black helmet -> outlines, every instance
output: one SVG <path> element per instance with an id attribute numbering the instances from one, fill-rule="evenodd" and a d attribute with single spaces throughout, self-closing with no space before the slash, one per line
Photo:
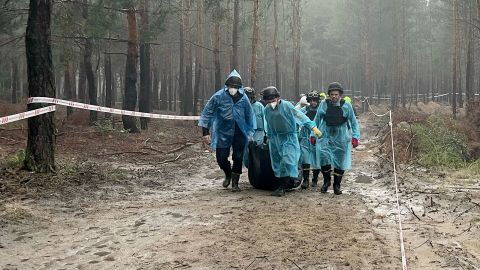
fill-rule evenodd
<path id="1" fill-rule="evenodd" d="M 341 84 L 337 82 L 333 82 L 329 84 L 328 88 L 327 93 L 330 94 L 330 92 L 335 90 L 340 92 L 340 94 L 343 94 L 343 88 Z"/>
<path id="2" fill-rule="evenodd" d="M 255 98 L 255 92 L 254 88 L 250 87 L 245 87 L 244 90 L 245 88 L 245 92 L 247 96 L 247 97 L 251 98 Z"/>
<path id="3" fill-rule="evenodd" d="M 278 97 L 280 97 L 280 93 L 277 89 L 277 88 L 273 86 L 270 86 L 265 88 L 261 90 L 262 99 L 265 100 L 269 100 Z"/>
<path id="4" fill-rule="evenodd" d="M 319 93 L 315 90 L 310 91 L 307 95 L 307 102 L 310 102 L 312 100 L 317 100 L 318 102 L 319 98 Z"/>
<path id="5" fill-rule="evenodd" d="M 242 86 L 242 82 L 240 77 L 232 76 L 228 78 L 225 83 L 226 86 L 231 86 L 239 88 L 243 87 Z"/>

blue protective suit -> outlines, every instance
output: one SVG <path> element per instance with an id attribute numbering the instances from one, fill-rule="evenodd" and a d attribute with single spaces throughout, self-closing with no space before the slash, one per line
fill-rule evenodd
<path id="1" fill-rule="evenodd" d="M 238 92 L 241 96 L 240 100 L 234 103 L 232 96 L 228 92 L 226 84 L 222 89 L 218 90 L 209 100 L 200 117 L 198 125 L 211 130 L 211 143 L 210 145 L 212 149 L 221 148 L 230 148 L 232 145 L 232 141 L 235 131 L 235 122 L 241 130 L 243 134 L 248 140 L 247 141 L 252 139 L 256 125 L 256 121 L 254 113 L 248 97 L 245 95 L 243 87 L 238 90 Z M 233 76 L 240 77 L 237 71 L 233 70 L 230 74 L 227 79 Z"/>
<path id="2" fill-rule="evenodd" d="M 325 117 L 327 109 L 327 104 L 325 100 L 320 103 L 315 119 L 315 122 L 323 134 L 322 138 L 317 139 L 316 148 L 316 155 L 313 163 L 314 167 L 320 168 L 320 166 L 331 165 L 335 168 L 341 170 L 347 170 L 351 168 L 351 151 L 352 147 L 351 142 L 352 137 L 355 138 L 360 139 L 360 129 L 351 104 L 346 102 L 342 106 L 343 115 L 347 120 L 346 122 L 338 126 L 327 126 L 326 122 L 322 120 Z M 331 104 L 334 106 L 340 106 L 340 102 Z M 351 132 L 349 131 L 348 124 L 351 126 Z"/>
<path id="3" fill-rule="evenodd" d="M 265 137 L 264 118 L 264 106 L 259 102 L 257 101 L 252 104 L 251 105 L 255 115 L 256 121 L 256 126 L 255 131 L 253 137 L 254 141 L 258 143 L 259 144 L 263 143 L 264 135 Z"/>
<path id="4" fill-rule="evenodd" d="M 300 164 L 310 165 L 314 165 L 314 161 L 316 153 L 316 149 L 315 146 L 310 143 L 310 139 L 309 138 L 311 134 L 311 130 L 304 126 L 300 129 L 299 138 L 300 147 L 301 153 Z M 315 109 L 309 106 L 305 106 L 300 110 L 305 114 L 309 113 L 309 114 L 313 113 L 313 117 L 312 118 L 308 117 L 311 119 L 314 118 L 318 109 L 318 105 Z M 319 169 L 319 167 L 312 166 L 313 169 Z"/>
<path id="5" fill-rule="evenodd" d="M 315 123 L 309 119 L 306 115 L 299 110 L 294 108 L 293 104 L 284 100 L 280 100 L 276 108 L 274 110 L 269 104 L 265 108 L 265 127 L 269 143 L 270 156 L 274 173 L 276 177 L 298 177 L 298 165 L 300 157 L 300 147 L 298 139 L 298 125 L 305 126 L 310 130 L 315 127 Z"/>
<path id="6" fill-rule="evenodd" d="M 255 131 L 253 137 L 253 141 L 257 143 L 258 144 L 262 144 L 264 140 L 265 133 L 264 124 L 264 107 L 261 102 L 256 101 L 252 104 L 251 105 L 255 115 L 256 121 L 256 126 Z M 248 160 L 249 155 L 248 144 L 244 151 L 244 155 L 243 160 L 244 166 L 248 168 L 249 158 Z"/>

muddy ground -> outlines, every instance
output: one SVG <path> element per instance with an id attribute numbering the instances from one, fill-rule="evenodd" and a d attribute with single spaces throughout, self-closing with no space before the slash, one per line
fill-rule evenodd
<path id="1" fill-rule="evenodd" d="M 0 268 L 7 269 L 401 269 L 401 262 L 392 168 L 388 158 L 379 154 L 378 130 L 383 127 L 386 119 L 379 119 L 369 114 L 361 116 L 362 133 L 361 146 L 354 151 L 354 168 L 344 177 L 344 195 L 322 194 L 316 189 L 290 192 L 283 199 L 269 196 L 270 192 L 252 189 L 244 172 L 241 178 L 242 193 L 233 193 L 221 187 L 222 175 L 215 162 L 214 154 L 207 151 L 199 141 L 200 131 L 191 123 L 160 121 L 153 122 L 149 131 L 141 134 L 127 134 L 104 126 L 87 127 L 88 114 L 77 111 L 73 119 L 67 120 L 58 112 L 57 175 L 39 175 L 19 170 L 4 163 L 0 170 Z M 406 253 L 410 269 L 480 269 L 480 180 L 478 174 L 458 180 L 453 172 L 429 171 L 413 165 L 399 165 L 399 174 Z M 25 146 L 25 122 L 0 128 L 0 157 L 3 161 Z"/>

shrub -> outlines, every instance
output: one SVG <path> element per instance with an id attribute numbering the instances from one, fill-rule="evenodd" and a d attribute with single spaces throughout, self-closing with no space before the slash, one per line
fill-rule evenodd
<path id="1" fill-rule="evenodd" d="M 469 157 L 468 154 L 468 141 L 465 135 L 457 132 L 444 122 L 445 120 L 435 117 L 429 117 L 425 123 L 418 123 L 413 126 L 414 131 L 416 135 L 416 139 L 419 163 L 428 167 L 437 167 L 458 168 L 466 166 Z"/>

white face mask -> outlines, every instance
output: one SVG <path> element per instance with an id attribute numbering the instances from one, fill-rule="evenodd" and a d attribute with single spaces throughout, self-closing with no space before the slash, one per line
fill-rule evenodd
<path id="1" fill-rule="evenodd" d="M 268 104 L 273 108 L 271 109 L 275 109 L 278 103 L 279 102 L 275 101 Z"/>
<path id="2" fill-rule="evenodd" d="M 233 96 L 235 96 L 237 94 L 238 90 L 237 88 L 229 88 L 228 90 L 230 95 Z"/>

